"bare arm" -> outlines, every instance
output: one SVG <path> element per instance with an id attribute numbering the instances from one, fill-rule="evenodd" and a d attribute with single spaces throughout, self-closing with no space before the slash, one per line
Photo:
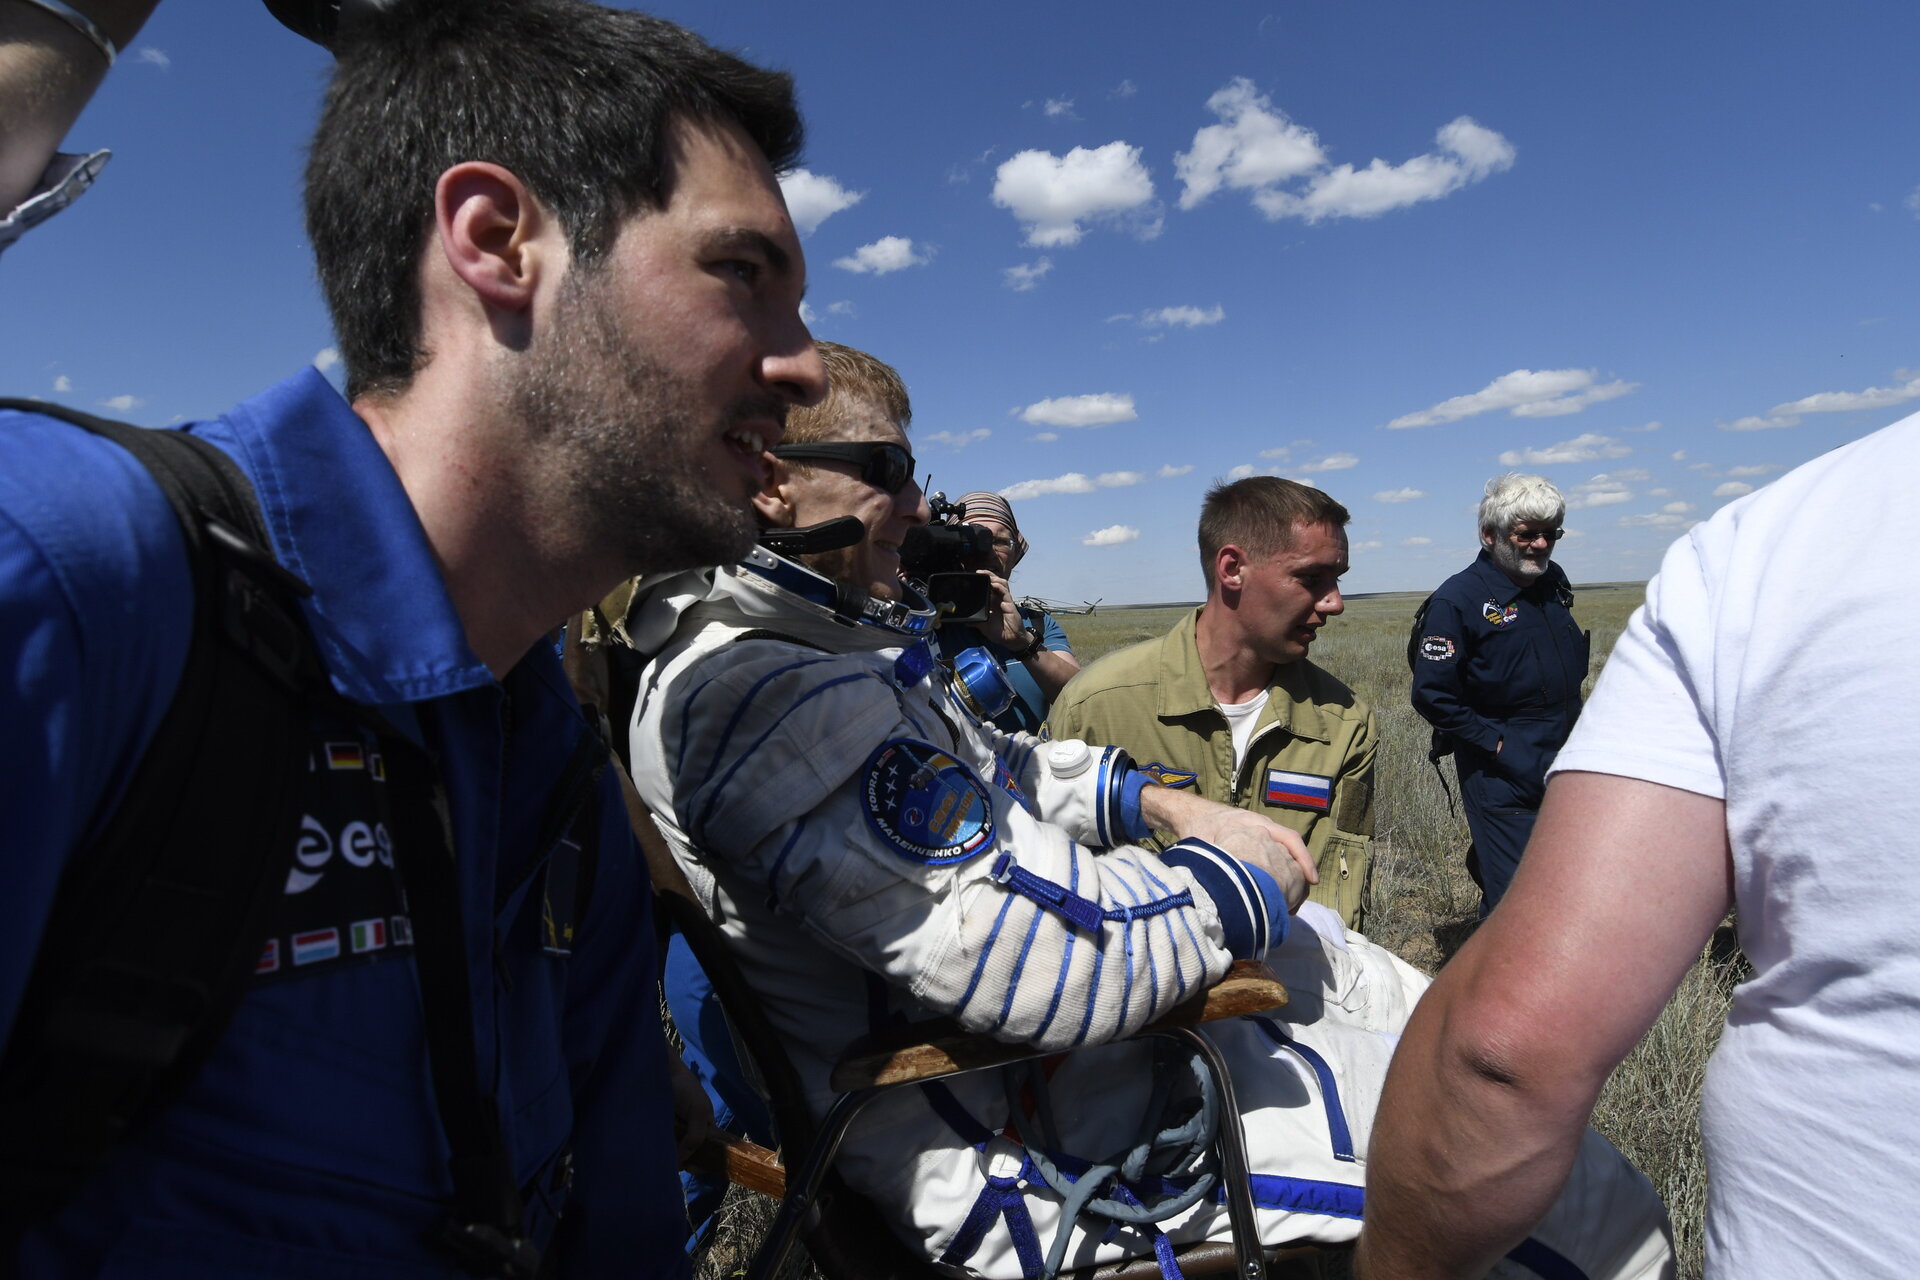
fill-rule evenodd
<path id="1" fill-rule="evenodd" d="M 1423 996 L 1394 1057 L 1371 1139 L 1365 1224 L 1355 1265 L 1365 1279 L 1479 1276 L 1545 1214 L 1565 1179 L 1595 1100 L 1607 1077 L 1658 1015 L 1732 901 L 1732 873 L 1722 800 L 1612 775 L 1571 772 L 1555 777 L 1510 894 Z"/>
<path id="2" fill-rule="evenodd" d="M 1022 661 L 1049 703 L 1056 698 L 1065 685 L 1081 668 L 1071 652 L 1041 648 Z"/>
<path id="3" fill-rule="evenodd" d="M 0 120 L 5 122 L 0 142 L 0 217 L 9 213 L 30 195 L 67 132 L 105 76 L 107 63 L 95 46 L 61 19 L 32 5 L 0 3 Z M 132 40 L 159 0 L 70 0 L 71 6 L 87 16 L 122 50 Z"/>

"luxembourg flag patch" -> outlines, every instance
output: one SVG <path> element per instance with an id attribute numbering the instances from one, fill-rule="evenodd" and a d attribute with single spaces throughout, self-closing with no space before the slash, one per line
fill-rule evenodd
<path id="1" fill-rule="evenodd" d="M 1278 770 L 1268 770 L 1266 779 L 1265 798 L 1268 804 L 1322 813 L 1331 809 L 1332 777 Z"/>

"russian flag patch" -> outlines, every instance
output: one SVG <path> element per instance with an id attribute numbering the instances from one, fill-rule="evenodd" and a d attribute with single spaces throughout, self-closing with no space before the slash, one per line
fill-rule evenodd
<path id="1" fill-rule="evenodd" d="M 1330 810 L 1333 779 L 1327 776 L 1277 770 L 1269 770 L 1266 777 L 1265 798 L 1267 804 L 1322 813 Z"/>

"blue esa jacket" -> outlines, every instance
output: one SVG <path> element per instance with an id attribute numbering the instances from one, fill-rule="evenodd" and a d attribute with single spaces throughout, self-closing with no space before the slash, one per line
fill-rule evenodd
<path id="1" fill-rule="evenodd" d="M 451 807 L 468 941 L 480 1079 L 494 1090 L 536 1238 L 556 1249 L 562 1275 L 684 1275 L 665 1048 L 656 1016 L 648 883 L 611 780 L 598 795 L 601 840 L 594 887 L 569 955 L 542 936 L 540 914 L 578 867 L 538 831 L 584 724 L 549 645 L 539 644 L 499 683 L 472 653 L 405 492 L 368 432 L 322 377 L 309 370 L 193 431 L 228 451 L 251 478 L 280 561 L 315 587 L 305 611 L 336 689 L 417 730 L 439 763 Z M 463 1274 L 431 1241 L 452 1191 L 426 1057 L 408 923 L 381 817 L 379 752 L 349 724 L 315 721 L 304 826 L 254 982 L 217 1050 L 181 1100 L 117 1150 L 69 1208 L 25 1238 L 16 1265 L 21 1276 L 424 1277 Z M 64 860 L 102 827 L 171 697 L 188 637 L 192 595 L 174 516 L 142 468 L 115 446 L 56 420 L 0 412 L 0 813 L 0 868 L 0 1033 L 10 1028 Z"/>
<path id="2" fill-rule="evenodd" d="M 1569 735 L 1581 706 L 1581 687 L 1589 666 L 1590 636 L 1579 628 L 1570 610 L 1573 594 L 1564 572 L 1557 563 L 1526 589 L 1514 584 L 1484 549 L 1468 568 L 1448 579 L 1431 597 L 1412 658 L 1412 702 L 1417 711 L 1446 737 L 1463 771 L 1484 773 L 1500 784 L 1499 803 L 1536 808 L 1543 793 L 1546 770 Z"/>

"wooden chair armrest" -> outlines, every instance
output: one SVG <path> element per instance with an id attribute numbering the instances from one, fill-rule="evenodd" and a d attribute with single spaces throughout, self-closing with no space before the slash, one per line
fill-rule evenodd
<path id="1" fill-rule="evenodd" d="M 723 1131 L 716 1130 L 694 1152 L 686 1165 L 691 1170 L 712 1174 L 724 1173 L 728 1181 L 777 1199 L 785 1197 L 786 1171 L 778 1153 Z"/>
<path id="2" fill-rule="evenodd" d="M 1039 1055 L 1031 1046 L 964 1031 L 949 1020 L 940 1018 L 856 1039 L 833 1069 L 830 1086 L 837 1092 L 911 1082 L 1020 1061 Z M 1219 982 L 1178 1005 L 1144 1029 L 1191 1025 L 1275 1009 L 1288 1003 L 1287 991 L 1265 962 L 1254 960 L 1237 961 Z"/>

